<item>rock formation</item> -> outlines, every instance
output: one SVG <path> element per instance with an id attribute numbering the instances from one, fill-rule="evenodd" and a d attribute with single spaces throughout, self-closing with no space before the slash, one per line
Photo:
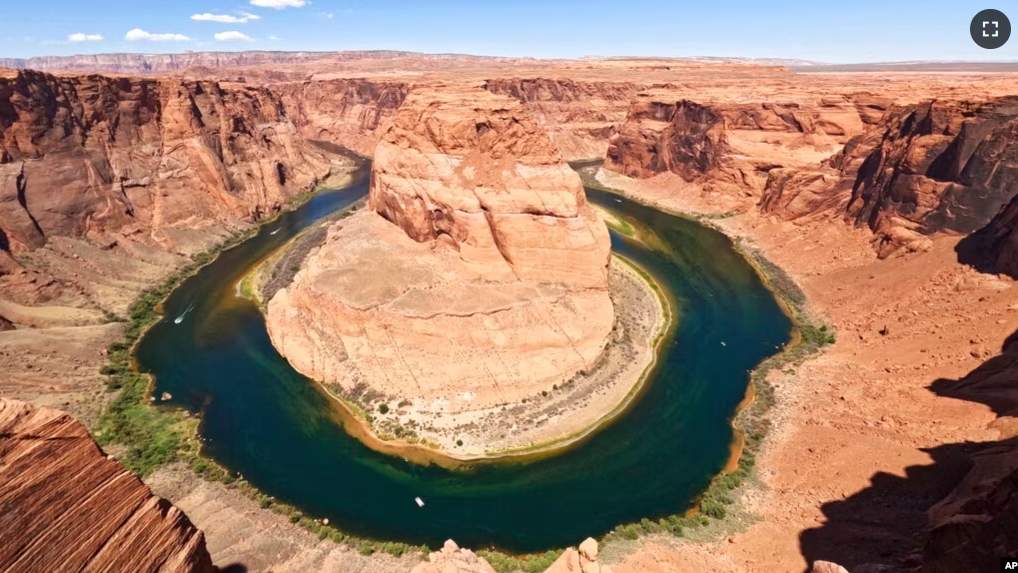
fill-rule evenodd
<path id="1" fill-rule="evenodd" d="M 629 104 L 638 90 L 637 86 L 629 82 L 593 81 L 578 81 L 567 78 L 514 78 L 494 78 L 484 82 L 485 89 L 497 94 L 510 96 L 522 102 L 529 113 L 547 132 L 552 141 L 567 160 L 574 160 L 604 157 L 610 136 L 614 133 L 616 126 L 624 121 Z"/>
<path id="2" fill-rule="evenodd" d="M 26 403 L 0 398 L 0 503 L 0 571 L 26 573 L 48 573 L 56 571 L 131 571 L 212 573 L 215 569 L 206 548 L 203 534 L 193 526 L 184 514 L 165 500 L 154 496 L 140 480 L 114 460 L 105 456 L 81 424 L 62 412 L 45 408 L 37 409 Z"/>
<path id="3" fill-rule="evenodd" d="M 811 570 L 812 573 L 850 573 L 845 568 L 835 563 L 824 561 L 817 561 L 813 563 Z"/>
<path id="4" fill-rule="evenodd" d="M 606 227 L 586 201 L 580 179 L 563 161 L 558 151 L 517 100 L 474 88 L 448 87 L 411 92 L 375 151 L 368 210 L 333 226 L 324 245 L 309 256 L 289 287 L 278 292 L 268 304 L 267 321 L 272 342 L 297 370 L 346 392 L 364 384 L 383 395 L 442 405 L 442 411 L 480 410 L 530 397 L 595 365 L 614 323 L 607 282 L 610 247 Z"/>
<path id="5" fill-rule="evenodd" d="M 698 185 L 703 193 L 715 193 L 738 197 L 759 197 L 763 191 L 769 176 L 784 169 L 791 175 L 831 155 L 839 146 L 871 123 L 883 102 L 866 94 L 839 97 L 831 96 L 807 103 L 742 102 L 734 101 L 690 101 L 680 90 L 661 88 L 641 92 L 632 103 L 625 122 L 610 139 L 604 168 L 636 179 L 646 179 L 670 173 L 678 176 L 675 187 L 691 184 Z"/>
<path id="6" fill-rule="evenodd" d="M 381 135 L 388 128 L 395 113 L 405 99 L 410 85 L 405 81 L 385 81 L 366 79 L 315 79 L 296 83 L 273 86 L 272 91 L 279 95 L 289 117 L 300 132 L 309 139 L 322 140 L 343 145 L 364 155 L 372 155 Z"/>
<path id="7" fill-rule="evenodd" d="M 835 209 L 857 225 L 865 225 L 876 233 L 876 247 L 883 258 L 903 248 L 924 249 L 928 243 L 924 236 L 938 232 L 970 233 L 986 225 L 1017 192 L 1015 160 L 1018 155 L 1015 135 L 1018 124 L 1018 98 L 1007 97 L 980 103 L 957 101 L 935 101 L 889 109 L 880 123 L 847 143 L 842 151 L 816 169 L 797 172 L 781 171 L 771 172 L 761 204 L 765 211 L 779 213 L 788 218 L 797 218 Z"/>
<path id="8" fill-rule="evenodd" d="M 994 570 L 1002 556 L 1012 556 L 1018 553 L 1018 538 L 1015 534 L 1018 529 L 1018 439 L 1011 439 L 983 449 L 972 457 L 974 466 L 949 496 L 929 510 L 929 532 L 924 551 L 923 573 L 951 573 L 965 571 Z M 1015 369 L 1011 369 L 1009 380 L 1014 380 Z"/>
<path id="9" fill-rule="evenodd" d="M 962 262 L 973 265 L 987 272 L 1004 274 L 1018 279 L 1018 196 L 1016 196 L 981 230 L 963 240 L 958 248 L 959 258 Z"/>
<path id="10" fill-rule="evenodd" d="M 0 249 L 17 252 L 41 247 L 50 235 L 85 237 L 108 243 L 110 235 L 146 237 L 168 250 L 192 251 L 202 229 L 215 225 L 234 227 L 240 218 L 257 219 L 280 208 L 290 196 L 305 190 L 330 172 L 330 161 L 324 152 L 308 144 L 285 116 L 280 100 L 266 89 L 234 87 L 208 82 L 80 76 L 60 77 L 32 71 L 0 75 Z"/>
<path id="11" fill-rule="evenodd" d="M 462 549 L 452 540 L 447 540 L 440 551 L 429 553 L 428 562 L 420 564 L 414 567 L 411 573 L 496 573 L 488 562 L 481 558 L 468 549 Z"/>
<path id="12" fill-rule="evenodd" d="M 598 543 L 592 538 L 587 538 L 577 549 L 567 548 L 559 558 L 547 569 L 544 573 L 612 573 L 610 566 L 600 564 L 597 560 L 598 552 Z"/>
<path id="13" fill-rule="evenodd" d="M 610 141 L 605 163 L 605 168 L 636 178 L 645 178 L 668 171 L 675 172 L 689 182 L 719 167 L 727 148 L 721 116 L 708 107 L 686 100 L 667 102 L 646 98 L 633 104 L 622 130 Z"/>

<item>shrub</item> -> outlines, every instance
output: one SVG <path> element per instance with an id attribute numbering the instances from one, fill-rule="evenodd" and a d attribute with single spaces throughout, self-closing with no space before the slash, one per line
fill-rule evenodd
<path id="1" fill-rule="evenodd" d="M 723 504 L 714 499 L 705 499 L 701 504 L 701 512 L 705 515 L 717 519 L 723 519 L 726 515 L 726 510 Z"/>
<path id="2" fill-rule="evenodd" d="M 383 403 L 384 404 L 380 404 L 378 409 L 380 413 L 380 414 L 384 415 L 388 413 L 389 411 L 389 407 L 387 404 Z"/>

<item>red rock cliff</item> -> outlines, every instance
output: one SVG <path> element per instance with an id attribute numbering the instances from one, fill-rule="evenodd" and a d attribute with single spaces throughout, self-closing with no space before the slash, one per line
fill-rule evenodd
<path id="1" fill-rule="evenodd" d="M 392 117 L 405 99 L 410 86 L 405 81 L 383 81 L 355 79 L 316 79 L 303 82 L 273 86 L 272 90 L 278 93 L 290 118 L 301 134 L 310 139 L 322 140 L 343 145 L 364 155 L 372 155 L 380 136 L 391 123 Z"/>
<path id="2" fill-rule="evenodd" d="M 847 143 L 841 152 L 816 169 L 798 173 L 772 172 L 761 204 L 764 210 L 782 214 L 788 218 L 804 217 L 830 208 L 844 209 L 844 217 L 857 224 L 867 226 L 877 234 L 876 245 L 881 256 L 886 256 L 903 247 L 916 247 L 922 244 L 922 236 L 938 232 L 970 233 L 986 225 L 1018 191 L 1018 98 L 998 98 L 987 102 L 937 101 L 890 108 L 880 123 Z"/>
<path id="3" fill-rule="evenodd" d="M 750 102 L 726 100 L 690 101 L 683 90 L 668 87 L 648 90 L 639 94 L 630 107 L 625 121 L 610 140 L 604 168 L 634 178 L 645 179 L 671 173 L 681 178 L 682 183 L 698 185 L 703 193 L 718 193 L 727 197 L 758 196 L 763 192 L 769 173 L 785 168 L 796 174 L 805 167 L 812 166 L 836 151 L 839 145 L 860 132 L 874 120 L 874 111 L 883 105 L 878 99 L 866 94 L 825 97 L 802 102 Z"/>
<path id="4" fill-rule="evenodd" d="M 16 251 L 40 247 L 50 235 L 90 237 L 108 234 L 141 234 L 169 249 L 187 249 L 188 234 L 214 223 L 234 224 L 240 218 L 254 219 L 280 208 L 289 197 L 306 189 L 331 170 L 328 158 L 297 133 L 278 98 L 265 89 L 229 86 L 213 82 L 185 82 L 169 79 L 114 78 L 101 76 L 57 76 L 31 71 L 0 75 L 0 246 Z"/>
<path id="5" fill-rule="evenodd" d="M 174 573 L 210 573 L 215 571 L 202 532 L 195 528 L 183 513 L 164 499 L 153 496 L 149 488 L 120 464 L 104 455 L 81 424 L 62 412 L 45 408 L 37 409 L 25 403 L 0 398 L 0 506 L 0 571 L 24 573 L 50 573 L 60 571 L 140 571 Z"/>
<path id="6" fill-rule="evenodd" d="M 528 112 L 545 130 L 567 160 L 573 160 L 603 157 L 607 149 L 609 137 L 614 133 L 616 126 L 625 119 L 630 102 L 642 86 L 628 82 L 610 81 L 581 81 L 565 78 L 497 78 L 484 81 L 484 88 L 498 95 L 506 95 L 521 101 Z"/>

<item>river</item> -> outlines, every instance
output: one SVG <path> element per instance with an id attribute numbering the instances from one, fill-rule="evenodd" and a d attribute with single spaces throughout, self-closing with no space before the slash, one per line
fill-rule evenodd
<path id="1" fill-rule="evenodd" d="M 336 404 L 313 383 L 293 370 L 270 344 L 263 317 L 254 303 L 236 296 L 235 284 L 255 263 L 313 223 L 365 196 L 368 184 L 365 167 L 349 188 L 320 193 L 307 203 L 262 228 L 256 236 L 227 251 L 177 288 L 165 302 L 166 318 L 149 330 L 136 348 L 139 366 L 157 377 L 155 396 L 171 392 L 170 404 L 201 414 L 204 453 L 241 475 L 258 489 L 354 535 L 438 546 L 449 537 L 470 548 L 493 547 L 521 554 L 576 544 L 588 536 L 598 536 L 621 524 L 683 512 L 727 462 L 733 436 L 729 420 L 746 391 L 750 371 L 789 340 L 792 323 L 753 269 L 723 234 L 687 219 L 667 214 L 606 192 L 587 188 L 588 198 L 638 229 L 639 242 L 612 232 L 612 250 L 634 261 L 652 274 L 676 305 L 679 323 L 673 335 L 662 341 L 658 366 L 644 392 L 624 415 L 594 436 L 563 453 L 537 461 L 482 464 L 454 471 L 417 465 L 373 451 L 343 431 Z M 178 325 L 173 319 L 194 305 Z"/>

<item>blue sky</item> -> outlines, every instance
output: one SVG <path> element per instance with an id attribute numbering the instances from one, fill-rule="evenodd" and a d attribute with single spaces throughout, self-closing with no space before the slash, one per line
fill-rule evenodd
<path id="1" fill-rule="evenodd" d="M 922 60 L 1018 60 L 1018 34 L 998 50 L 984 50 L 973 44 L 968 31 L 970 20 L 987 4 L 965 0 L 856 0 L 847 2 L 702 0 L 693 2 L 634 0 L 484 0 L 372 0 L 0 0 L 0 57 L 118 52 L 172 53 L 185 51 L 265 49 L 270 50 L 325 50 L 390 49 L 440 53 L 548 57 L 577 57 L 587 55 L 774 57 L 839 62 Z M 1018 26 L 1018 5 L 1009 16 Z"/>

